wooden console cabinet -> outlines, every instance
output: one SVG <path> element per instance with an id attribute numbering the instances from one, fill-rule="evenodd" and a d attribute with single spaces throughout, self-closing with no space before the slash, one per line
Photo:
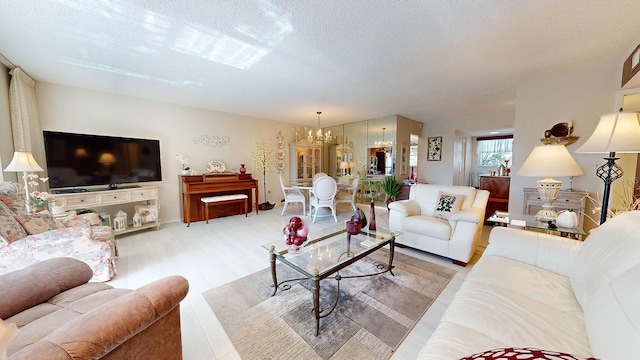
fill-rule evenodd
<path id="1" fill-rule="evenodd" d="M 485 224 L 490 225 L 492 224 L 486 220 L 493 215 L 495 211 L 501 211 L 508 212 L 509 193 L 510 185 L 510 177 L 506 176 L 480 176 L 480 190 L 488 190 L 490 193 L 485 212 Z"/>
<path id="2" fill-rule="evenodd" d="M 155 205 L 157 212 L 155 222 L 142 224 L 142 226 L 134 227 L 129 223 L 125 230 L 114 231 L 114 235 L 119 235 L 131 232 L 155 227 L 156 229 L 160 228 L 159 186 L 143 186 L 138 187 L 98 191 L 93 191 L 77 193 L 67 193 L 55 194 L 55 199 L 58 206 L 64 206 L 66 211 L 79 209 L 104 207 L 124 204 L 143 203 L 147 205 Z M 128 219 L 132 220 L 134 214 L 129 214 Z"/>

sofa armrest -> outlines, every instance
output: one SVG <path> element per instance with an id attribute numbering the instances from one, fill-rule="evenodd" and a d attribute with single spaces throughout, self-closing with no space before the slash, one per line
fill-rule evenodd
<path id="1" fill-rule="evenodd" d="M 449 219 L 450 222 L 457 221 L 462 221 L 476 223 L 483 221 L 484 209 L 476 208 L 470 208 L 464 209 L 450 216 Z"/>
<path id="2" fill-rule="evenodd" d="M 416 201 L 412 200 L 399 200 L 401 201 L 396 201 L 389 203 L 389 212 L 396 212 L 403 217 L 418 215 L 421 213 L 420 205 Z"/>
<path id="3" fill-rule="evenodd" d="M 526 263 L 532 265 L 566 276 L 570 276 L 571 266 L 576 255 L 582 246 L 583 242 L 549 234 L 519 229 L 503 227 L 495 227 L 491 232 L 489 238 L 489 244 L 483 255 L 488 255 L 499 256 Z"/>
<path id="4" fill-rule="evenodd" d="M 188 282 L 183 276 L 170 276 L 155 281 L 136 290 L 114 299 L 61 326 L 41 340 L 22 350 L 12 355 L 12 359 L 32 359 L 36 358 L 45 351 L 53 358 L 63 358 L 92 359 L 101 358 L 128 340 L 152 325 L 157 321 L 177 307 L 187 294 L 189 286 Z"/>

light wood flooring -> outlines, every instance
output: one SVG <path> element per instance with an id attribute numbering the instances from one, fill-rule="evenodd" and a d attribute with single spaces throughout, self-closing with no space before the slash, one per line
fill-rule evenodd
<path id="1" fill-rule="evenodd" d="M 281 217 L 282 205 L 278 204 L 274 209 L 260 212 L 258 216 L 253 212 L 246 218 L 240 215 L 210 220 L 208 225 L 203 222 L 192 223 L 188 228 L 183 222 L 164 223 L 160 230 L 147 230 L 118 237 L 119 257 L 116 261 L 118 275 L 108 283 L 113 286 L 133 289 L 166 276 L 175 274 L 185 276 L 190 284 L 189 293 L 181 305 L 183 356 L 187 360 L 228 360 L 240 358 L 225 332 L 201 294 L 208 290 L 270 266 L 268 252 L 260 245 L 282 239 L 282 228 L 290 217 L 301 214 L 301 205 L 290 204 L 285 215 Z M 391 359 L 414 359 L 437 325 L 440 318 L 472 266 L 480 256 L 486 245 L 490 227 L 485 226 L 482 245 L 466 268 L 453 265 L 450 260 L 409 248 L 396 248 L 397 251 L 455 269 L 457 274 L 400 346 Z M 310 233 L 335 224 L 332 217 L 318 218 L 314 225 L 308 215 L 304 221 L 309 225 Z M 376 207 L 376 218 L 378 227 L 386 227 L 388 223 L 387 209 Z M 349 205 L 341 204 L 338 208 L 338 221 L 343 222 L 351 216 Z M 359 205 L 368 216 L 369 206 Z M 267 323 L 264 331 L 268 331 Z"/>

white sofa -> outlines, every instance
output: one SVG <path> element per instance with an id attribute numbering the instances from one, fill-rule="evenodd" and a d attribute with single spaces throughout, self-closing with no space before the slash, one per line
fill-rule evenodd
<path id="1" fill-rule="evenodd" d="M 486 205 L 489 197 L 489 192 L 466 186 L 453 186 L 429 184 L 416 184 L 410 188 L 409 199 L 389 203 L 389 230 L 404 232 L 397 243 L 407 246 L 450 258 L 458 265 L 465 266 L 473 255 L 481 239 Z M 464 196 L 460 211 L 445 219 L 434 217 L 440 192 L 450 194 Z"/>
<path id="2" fill-rule="evenodd" d="M 457 359 L 494 348 L 513 347 L 530 347 L 568 353 L 582 358 L 592 356 L 602 360 L 640 359 L 640 211 L 633 211 L 616 216 L 594 230 L 583 242 L 546 234 L 509 228 L 494 228 L 490 234 L 489 245 L 481 258 L 471 271 L 444 314 L 439 325 L 418 356 L 422 360 L 448 360 Z"/>

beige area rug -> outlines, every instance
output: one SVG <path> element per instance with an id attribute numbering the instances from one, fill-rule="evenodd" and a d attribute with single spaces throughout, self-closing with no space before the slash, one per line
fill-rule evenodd
<path id="1" fill-rule="evenodd" d="M 451 269 L 396 252 L 393 265 L 395 277 L 388 273 L 371 277 L 344 279 L 340 282 L 340 300 L 334 312 L 321 320 L 319 337 L 314 336 L 315 323 L 310 283 L 304 280 L 297 282 L 288 290 L 280 290 L 272 297 L 272 280 L 269 268 L 202 293 L 224 328 L 242 359 L 388 359 L 456 273 Z M 375 273 L 377 264 L 387 264 L 389 250 L 382 249 L 340 271 L 341 276 Z M 333 304 L 337 290 L 336 281 L 330 279 L 321 281 L 321 304 L 328 308 Z M 278 281 L 300 277 L 297 273 L 282 264 L 277 264 Z"/>

